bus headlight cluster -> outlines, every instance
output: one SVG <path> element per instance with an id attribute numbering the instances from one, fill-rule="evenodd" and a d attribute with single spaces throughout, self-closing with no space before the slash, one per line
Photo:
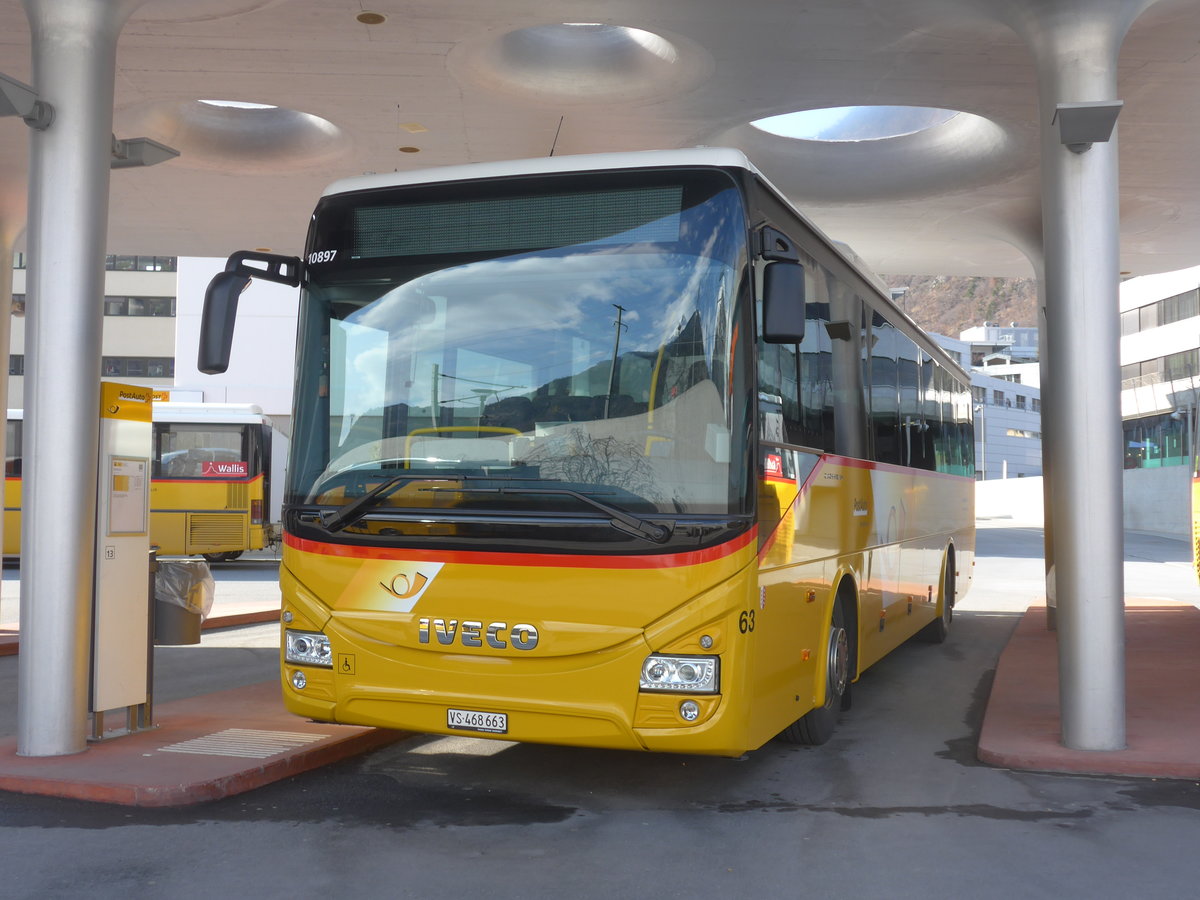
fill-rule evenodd
<path id="1" fill-rule="evenodd" d="M 285 662 L 296 664 L 332 667 L 332 657 L 329 639 L 324 633 L 285 629 Z"/>
<path id="2" fill-rule="evenodd" d="M 718 656 L 670 656 L 655 654 L 648 657 L 643 663 L 640 679 L 640 689 L 644 691 L 666 691 L 700 693 L 717 693 L 719 689 L 719 675 Z"/>

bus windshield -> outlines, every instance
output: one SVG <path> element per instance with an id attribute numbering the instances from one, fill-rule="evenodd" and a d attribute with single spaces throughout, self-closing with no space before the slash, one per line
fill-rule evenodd
<path id="1" fill-rule="evenodd" d="M 344 507 L 390 478 L 398 486 L 380 494 L 372 512 L 344 529 L 378 534 L 367 521 L 400 510 L 452 509 L 497 514 L 579 514 L 607 506 L 639 516 L 739 515 L 750 512 L 746 375 L 750 352 L 738 352 L 739 319 L 747 315 L 746 218 L 738 189 L 720 170 L 608 173 L 558 188 L 554 177 L 387 189 L 325 198 L 314 219 L 300 326 L 295 432 L 287 501 L 291 506 Z"/>

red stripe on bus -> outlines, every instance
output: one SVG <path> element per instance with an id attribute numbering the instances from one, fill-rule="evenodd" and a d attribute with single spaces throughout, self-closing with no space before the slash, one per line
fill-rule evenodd
<path id="1" fill-rule="evenodd" d="M 614 556 L 498 552 L 494 551 L 436 551 L 409 549 L 389 549 L 311 541 L 288 533 L 284 535 L 284 545 L 303 552 L 346 558 L 370 560 L 395 560 L 440 562 L 456 564 L 614 569 L 644 569 L 685 567 L 721 560 L 741 550 L 757 538 L 757 528 L 753 528 L 730 541 L 707 549 L 671 554 Z"/>

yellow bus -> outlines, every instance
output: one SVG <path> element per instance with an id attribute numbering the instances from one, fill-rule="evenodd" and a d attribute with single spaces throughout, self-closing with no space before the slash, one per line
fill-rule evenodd
<path id="1" fill-rule="evenodd" d="M 789 205 L 739 151 L 698 149 L 482 164 L 358 178 L 332 184 L 316 207 L 303 258 L 238 252 L 208 287 L 199 366 L 212 374 L 227 366 L 239 294 L 256 277 L 301 287 L 293 432 L 283 512 L 281 679 L 287 708 L 311 719 L 519 741 L 737 756 L 775 737 L 811 744 L 827 741 L 861 672 L 910 637 L 944 640 L 973 565 L 973 439 L 969 377 L 892 303 L 879 282 Z"/>
<path id="2" fill-rule="evenodd" d="M 259 407 L 247 404 L 155 402 L 153 410 L 153 442 L 150 525 L 151 542 L 161 556 L 199 555 L 213 562 L 237 559 L 245 551 L 265 548 L 275 541 L 282 494 L 281 486 L 272 504 L 272 467 L 280 467 L 286 444 Z M 4 556 L 13 558 L 20 555 L 21 449 L 24 423 L 23 410 L 8 410 L 4 540 Z"/>

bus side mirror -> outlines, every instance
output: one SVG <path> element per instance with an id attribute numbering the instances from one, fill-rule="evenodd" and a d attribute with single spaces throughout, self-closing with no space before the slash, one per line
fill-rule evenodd
<path id="1" fill-rule="evenodd" d="M 202 316 L 197 366 L 200 372 L 211 375 L 223 373 L 227 370 L 231 353 L 234 325 L 240 295 L 251 282 L 251 277 L 240 273 L 225 271 L 214 276 L 206 290 Z"/>
<path id="2" fill-rule="evenodd" d="M 762 304 L 763 316 L 762 328 L 764 341 L 768 343 L 798 343 L 803 340 L 806 320 L 804 270 L 798 262 L 776 261 L 768 264 L 765 269 Z"/>
<path id="3" fill-rule="evenodd" d="M 231 353 L 234 325 L 240 295 L 255 277 L 293 287 L 298 287 L 302 279 L 300 258 L 255 251 L 238 251 L 229 257 L 224 271 L 213 277 L 206 291 L 201 323 L 197 369 L 206 374 L 220 374 L 227 370 Z"/>

